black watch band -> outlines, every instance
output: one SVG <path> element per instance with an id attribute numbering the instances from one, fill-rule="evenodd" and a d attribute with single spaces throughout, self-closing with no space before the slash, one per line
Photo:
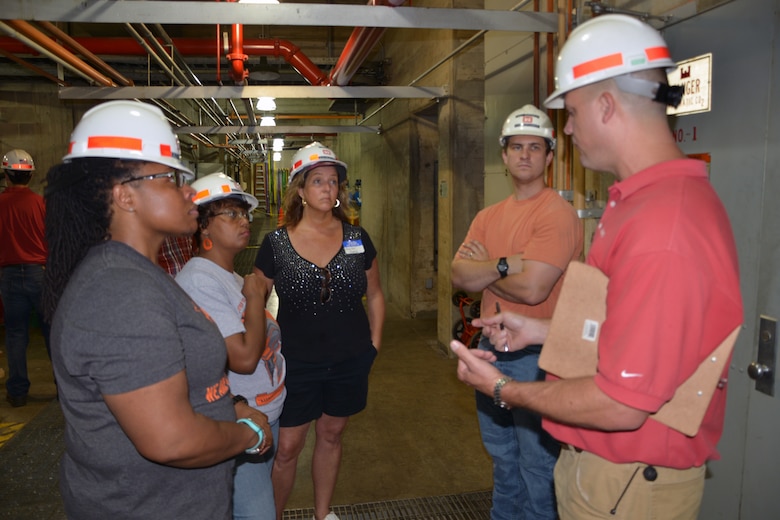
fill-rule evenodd
<path id="1" fill-rule="evenodd" d="M 232 398 L 233 404 L 235 405 L 241 402 L 248 405 L 248 401 L 244 396 L 240 395 L 234 395 Z"/>
<path id="2" fill-rule="evenodd" d="M 501 257 L 498 261 L 496 268 L 501 278 L 505 278 L 508 274 L 509 267 L 507 261 L 506 257 Z"/>

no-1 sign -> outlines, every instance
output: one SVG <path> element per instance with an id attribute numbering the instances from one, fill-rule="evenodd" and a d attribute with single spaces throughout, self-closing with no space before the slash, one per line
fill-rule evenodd
<path id="1" fill-rule="evenodd" d="M 667 74 L 669 85 L 681 85 L 685 88 L 681 103 L 677 108 L 667 106 L 667 114 L 678 115 L 711 111 L 711 76 L 712 54 L 710 53 L 677 63 L 676 69 Z"/>

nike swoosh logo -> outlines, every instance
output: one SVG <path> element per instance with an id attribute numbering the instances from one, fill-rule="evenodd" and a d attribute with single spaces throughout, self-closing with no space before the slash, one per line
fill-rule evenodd
<path id="1" fill-rule="evenodd" d="M 643 374 L 637 373 L 633 373 L 627 372 L 625 369 L 621 371 L 621 377 L 626 378 L 631 378 L 642 377 Z"/>

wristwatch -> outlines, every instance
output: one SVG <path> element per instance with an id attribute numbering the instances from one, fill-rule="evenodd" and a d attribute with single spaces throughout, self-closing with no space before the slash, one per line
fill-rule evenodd
<path id="1" fill-rule="evenodd" d="M 247 418 L 243 418 L 236 421 L 238 423 L 242 423 L 246 425 L 252 429 L 258 436 L 258 440 L 256 444 L 252 447 L 245 450 L 245 453 L 252 455 L 259 454 L 264 438 L 264 433 L 262 429 L 255 423 L 251 419 Z"/>
<path id="2" fill-rule="evenodd" d="M 494 386 L 493 395 L 494 404 L 499 407 L 505 409 L 511 408 L 501 398 L 501 392 L 504 386 L 509 382 L 513 381 L 512 377 L 504 376 L 497 380 Z"/>
<path id="3" fill-rule="evenodd" d="M 506 257 L 501 257 L 498 261 L 496 268 L 501 278 L 505 278 L 508 274 L 509 267 L 507 261 Z"/>

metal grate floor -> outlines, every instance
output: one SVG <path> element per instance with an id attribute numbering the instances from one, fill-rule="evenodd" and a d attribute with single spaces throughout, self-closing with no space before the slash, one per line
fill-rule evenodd
<path id="1" fill-rule="evenodd" d="M 332 511 L 342 520 L 486 520 L 490 518 L 491 494 L 490 490 L 465 494 L 383 501 L 357 504 L 345 506 L 335 506 Z M 295 509 L 285 511 L 283 520 L 311 520 L 313 516 L 313 509 Z"/>

